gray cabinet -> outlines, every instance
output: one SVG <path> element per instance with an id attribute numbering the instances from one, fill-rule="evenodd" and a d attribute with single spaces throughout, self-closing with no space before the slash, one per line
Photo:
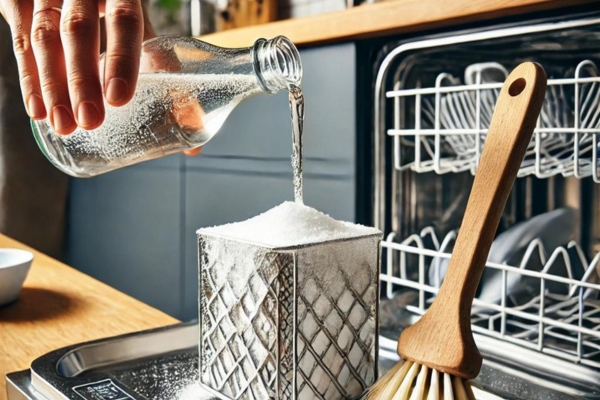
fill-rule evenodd
<path id="1" fill-rule="evenodd" d="M 73 180 L 71 185 L 66 256 L 69 264 L 106 283 L 170 314 L 180 316 L 181 302 L 179 291 L 182 279 L 182 252 L 180 241 L 182 223 L 180 209 L 182 204 L 180 171 L 177 166 L 149 166 L 143 167 L 132 167 L 91 179 Z"/>
<path id="2" fill-rule="evenodd" d="M 293 200 L 291 156 L 291 132 L 287 92 L 271 96 L 258 96 L 239 105 L 232 113 L 219 134 L 204 148 L 202 154 L 196 157 L 173 156 L 127 168 L 97 178 L 73 180 L 70 197 L 67 260 L 73 266 L 113 286 L 176 317 L 186 320 L 197 317 L 197 253 L 195 232 L 198 228 L 242 220 L 263 212 L 285 200 Z M 301 50 L 304 72 L 303 86 L 306 102 L 305 143 L 305 203 L 340 219 L 353 220 L 355 209 L 355 156 L 356 150 L 355 81 L 355 46 L 351 44 Z"/>

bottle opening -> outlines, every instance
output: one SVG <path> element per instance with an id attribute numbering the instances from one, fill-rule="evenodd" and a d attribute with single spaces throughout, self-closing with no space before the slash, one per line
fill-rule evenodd
<path id="1" fill-rule="evenodd" d="M 266 92 L 273 93 L 293 85 L 299 86 L 302 78 L 302 69 L 299 52 L 293 43 L 287 38 L 282 35 L 270 40 L 262 39 L 257 40 L 253 47 L 254 68 L 261 85 Z"/>

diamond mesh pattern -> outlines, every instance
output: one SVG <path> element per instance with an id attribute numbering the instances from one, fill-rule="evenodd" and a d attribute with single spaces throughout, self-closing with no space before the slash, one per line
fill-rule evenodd
<path id="1" fill-rule="evenodd" d="M 206 240 L 200 238 L 200 254 L 201 362 L 201 380 L 206 385 L 233 399 L 266 399 L 272 397 L 283 399 L 292 397 L 278 396 L 277 379 L 279 370 L 279 388 L 283 389 L 282 393 L 291 393 L 292 359 L 291 331 L 287 334 L 289 340 L 278 338 L 279 326 L 293 326 L 292 308 L 289 303 L 293 301 L 293 255 L 289 253 L 279 253 L 267 252 L 253 246 L 235 243 L 235 262 L 225 255 L 228 246 L 225 240 L 210 239 Z"/>
<path id="2" fill-rule="evenodd" d="M 280 253 L 279 257 L 285 262 L 285 266 L 281 268 L 281 272 L 279 276 L 280 304 L 280 312 L 279 317 L 280 323 L 279 328 L 280 336 L 279 353 L 280 357 L 279 364 L 279 387 L 280 399 L 293 399 L 293 378 L 294 358 L 293 347 L 294 317 L 293 313 L 294 305 L 294 279 L 293 275 L 294 265 L 294 258 L 292 253 Z M 284 255 L 288 257 L 283 260 Z"/>
<path id="3" fill-rule="evenodd" d="M 336 257 L 327 257 L 326 261 L 327 271 L 299 268 L 297 347 L 298 356 L 297 385 L 298 399 L 305 400 L 319 399 L 324 400 L 350 399 L 359 396 L 375 381 L 375 352 L 374 339 L 376 327 L 377 265 L 362 264 L 350 272 L 352 263 L 359 262 L 360 258 L 349 246 L 357 246 L 351 242 L 337 244 Z M 330 282 L 339 282 L 335 286 Z"/>
<path id="4" fill-rule="evenodd" d="M 200 237 L 200 371 L 203 384 L 234 400 L 344 400 L 358 398 L 374 382 L 376 374 L 375 349 L 379 264 L 378 237 L 370 237 L 297 248 L 292 251 L 269 250 L 244 243 L 211 237 Z"/>

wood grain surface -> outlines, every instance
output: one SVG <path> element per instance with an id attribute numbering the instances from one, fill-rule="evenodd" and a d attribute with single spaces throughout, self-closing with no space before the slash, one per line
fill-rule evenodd
<path id="1" fill-rule="evenodd" d="M 19 248 L 34 251 L 35 257 L 19 299 L 14 303 L 0 308 L 0 399 L 6 398 L 5 377 L 7 373 L 29 368 L 31 362 L 38 357 L 58 348 L 73 344 L 177 323 L 177 320 L 98 281 L 70 267 L 5 236 L 0 234 L 0 248 Z"/>
<path id="2" fill-rule="evenodd" d="M 226 10 L 216 13 L 218 31 L 220 31 L 263 24 L 277 20 L 278 3 L 277 0 L 262 0 L 258 1 L 240 0 L 229 1 Z"/>
<path id="3" fill-rule="evenodd" d="M 262 37 L 269 38 L 284 34 L 298 46 L 411 32 L 431 28 L 445 27 L 468 22 L 487 20 L 494 18 L 588 3 L 599 2 L 598 0 L 395 0 L 386 2 L 360 5 L 349 9 L 306 17 L 273 22 L 262 25 L 235 29 L 202 36 L 199 39 L 224 47 L 240 47 L 251 46 L 255 40 Z"/>
<path id="4" fill-rule="evenodd" d="M 465 212 L 442 286 L 433 304 L 419 321 L 402 332 L 398 345 L 398 352 L 403 358 L 442 372 L 468 379 L 474 379 L 480 371 L 482 358 L 476 346 L 471 330 L 471 307 L 499 222 L 534 130 L 546 92 L 546 76 L 541 66 L 527 61 L 515 68 L 504 83 L 497 101 Z"/>

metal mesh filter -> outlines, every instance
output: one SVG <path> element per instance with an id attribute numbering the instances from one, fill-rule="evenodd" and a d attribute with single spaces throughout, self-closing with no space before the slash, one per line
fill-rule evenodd
<path id="1" fill-rule="evenodd" d="M 200 266 L 200 371 L 201 383 L 228 399 L 323 399 L 332 400 L 357 398 L 373 383 L 377 374 L 377 334 L 379 251 L 379 235 L 369 236 L 284 249 L 274 249 L 200 233 L 199 242 Z"/>

